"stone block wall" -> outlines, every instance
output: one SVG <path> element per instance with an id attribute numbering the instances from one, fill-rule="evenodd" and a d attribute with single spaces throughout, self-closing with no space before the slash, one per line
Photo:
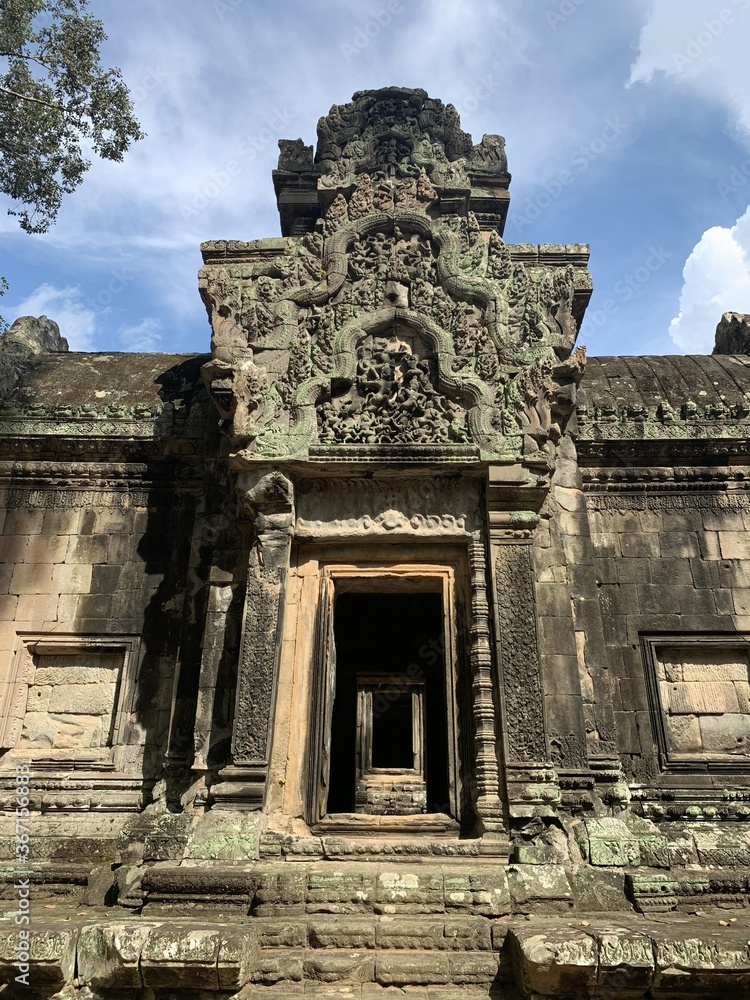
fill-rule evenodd
<path id="1" fill-rule="evenodd" d="M 600 600 L 612 686 L 618 745 L 631 778 L 650 781 L 660 772 L 654 753 L 659 741 L 659 710 L 665 715 L 661 724 L 669 749 L 675 753 L 748 755 L 747 654 L 741 646 L 750 623 L 748 598 L 750 539 L 747 529 L 750 511 L 730 503 L 725 494 L 653 498 L 647 509 L 643 500 L 588 495 L 589 517 L 595 554 L 596 583 Z M 681 638 L 678 653 L 670 644 L 669 635 Z M 653 647 L 650 664 L 647 643 Z"/>
<path id="2" fill-rule="evenodd" d="M 393 778 L 392 780 L 373 780 L 372 776 L 364 776 L 357 781 L 355 800 L 357 812 L 372 815 L 410 815 L 426 812 L 427 806 L 426 783 L 422 780 L 413 780 Z"/>
<path id="3" fill-rule="evenodd" d="M 728 647 L 717 649 L 684 649 L 680 647 L 664 647 L 656 663 L 656 670 L 661 706 L 664 713 L 669 746 L 675 752 L 708 757 L 713 754 L 747 756 L 750 752 L 750 689 L 748 653 L 745 649 Z"/>
<path id="4" fill-rule="evenodd" d="M 104 748 L 110 745 L 117 691 L 121 679 L 122 657 L 116 653 L 96 653 L 77 650 L 69 654 L 38 654 L 28 690 L 19 748 L 59 750 L 78 749 L 85 751 Z"/>
<path id="5" fill-rule="evenodd" d="M 184 635 L 182 620 L 194 514 L 192 501 L 179 505 L 166 489 L 155 495 L 101 492 L 67 493 L 64 508 L 56 491 L 39 491 L 0 510 L 5 565 L 0 578 L 0 702 L 3 718 L 21 721 L 3 745 L 23 754 L 67 750 L 85 753 L 108 746 L 120 685 L 131 682 L 128 766 L 154 781 L 160 773 L 160 758 L 165 752 L 172 708 L 172 690 Z M 104 638 L 113 636 L 130 637 L 135 652 L 129 679 L 121 676 L 122 653 L 108 648 L 75 650 L 75 637 Z M 44 653 L 34 654 L 35 642 L 44 643 Z"/>
<path id="6" fill-rule="evenodd" d="M 536 616 L 546 719 L 552 759 L 558 769 L 576 770 L 587 766 L 590 755 L 615 754 L 615 734 L 608 688 L 607 661 L 598 592 L 595 576 L 595 550 L 591 537 L 591 528 L 574 445 L 567 437 L 560 443 L 552 491 L 541 512 L 540 524 L 534 533 L 532 550 L 535 579 L 535 605 L 531 613 Z"/>

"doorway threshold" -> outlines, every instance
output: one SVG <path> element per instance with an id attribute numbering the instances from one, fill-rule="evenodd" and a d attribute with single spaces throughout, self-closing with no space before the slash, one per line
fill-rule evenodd
<path id="1" fill-rule="evenodd" d="M 320 835 L 361 835 L 371 834 L 381 836 L 393 835 L 397 836 L 442 837 L 454 839 L 459 838 L 460 828 L 458 822 L 447 814 L 437 813 L 402 815 L 379 815 L 360 813 L 335 813 L 327 815 L 314 826 L 313 833 Z"/>
<path id="2" fill-rule="evenodd" d="M 508 860 L 509 842 L 507 835 L 487 837 L 461 837 L 459 824 L 447 814 L 425 814 L 409 816 L 379 816 L 360 814 L 331 814 L 311 828 L 309 835 L 293 835 L 268 829 L 260 841 L 260 859 L 292 861 L 405 861 L 425 863 L 465 859 Z"/>

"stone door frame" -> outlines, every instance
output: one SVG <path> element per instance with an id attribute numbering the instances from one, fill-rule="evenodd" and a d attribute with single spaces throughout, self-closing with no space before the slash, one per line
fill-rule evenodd
<path id="1" fill-rule="evenodd" d="M 481 834 L 503 833 L 497 734 L 495 724 L 497 706 L 492 683 L 489 611 L 486 590 L 484 548 L 480 538 L 468 533 L 449 539 L 409 539 L 410 545 L 387 546 L 392 536 L 357 544 L 295 543 L 285 594 L 285 619 L 274 714 L 266 811 L 269 816 L 269 828 L 296 829 L 295 817 L 305 816 L 307 831 L 315 821 L 309 809 L 311 791 L 310 774 L 320 764 L 312 760 L 309 768 L 302 765 L 310 753 L 310 726 L 318 726 L 314 738 L 321 747 L 326 715 L 314 695 L 315 642 L 321 628 L 332 628 L 331 611 L 321 614 L 338 580 L 371 592 L 374 588 L 424 590 L 426 582 L 442 595 L 446 632 L 444 656 L 451 689 L 448 694 L 449 740 L 449 773 L 453 777 L 452 816 L 460 815 L 470 805 Z M 463 679 L 468 695 L 466 713 L 472 732 L 460 748 L 457 728 L 458 684 Z M 468 620 L 462 637 L 458 636 L 460 595 Z M 461 763 L 472 787 L 463 790 L 460 781 Z M 319 711 L 315 722 L 310 707 L 317 706 Z"/>
<path id="2" fill-rule="evenodd" d="M 346 586 L 347 592 L 374 593 L 439 593 L 441 598 L 444 677 L 448 741 L 449 797 L 447 813 L 460 822 L 462 798 L 460 758 L 458 744 L 458 685 L 456 601 L 456 569 L 453 565 L 419 564 L 404 568 L 385 561 L 380 563 L 340 565 L 335 563 L 321 564 L 321 581 L 320 600 L 329 602 L 327 612 L 318 615 L 318 621 L 325 621 L 329 635 L 317 635 L 317 643 L 325 649 L 333 648 L 333 608 L 337 587 Z M 314 782 L 323 778 L 318 762 L 320 750 L 330 742 L 330 708 L 327 701 L 334 689 L 336 664 L 335 657 L 329 655 L 326 661 L 315 655 L 312 668 L 319 674 L 313 678 L 313 718 L 325 722 L 326 730 L 311 726 L 307 757 L 308 775 L 308 806 L 315 801 Z M 311 826 L 324 817 L 308 812 L 306 817 Z M 321 698 L 325 703 L 317 709 Z"/>

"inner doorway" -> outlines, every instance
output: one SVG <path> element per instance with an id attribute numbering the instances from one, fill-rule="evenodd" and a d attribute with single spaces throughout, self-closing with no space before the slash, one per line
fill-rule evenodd
<path id="1" fill-rule="evenodd" d="M 335 651 L 335 684 L 330 722 L 330 772 L 325 813 L 364 813 L 386 815 L 404 815 L 418 813 L 452 814 L 449 769 L 452 722 L 447 695 L 452 678 L 446 664 L 443 593 L 343 592 L 335 595 L 333 615 L 333 643 Z"/>

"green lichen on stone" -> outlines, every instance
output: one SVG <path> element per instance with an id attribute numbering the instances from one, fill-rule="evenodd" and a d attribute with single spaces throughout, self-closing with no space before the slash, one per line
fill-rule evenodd
<path id="1" fill-rule="evenodd" d="M 236 812 L 228 810 L 214 810 L 203 816 L 191 832 L 185 849 L 184 856 L 186 860 L 222 860 L 243 861 L 257 858 L 259 815 Z"/>

